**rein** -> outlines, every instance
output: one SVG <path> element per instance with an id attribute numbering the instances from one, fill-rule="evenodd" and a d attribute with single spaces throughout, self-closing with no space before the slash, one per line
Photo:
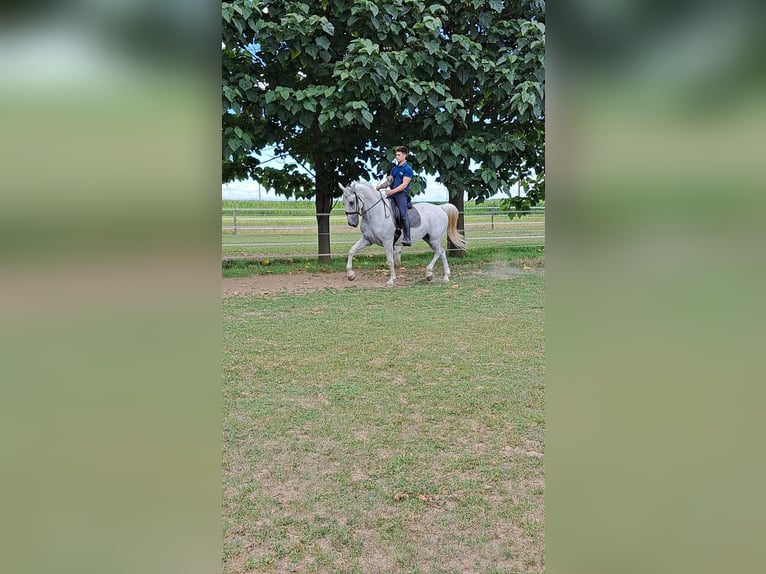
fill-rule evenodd
<path id="1" fill-rule="evenodd" d="M 345 215 L 358 215 L 362 217 L 367 213 L 371 211 L 376 205 L 384 201 L 386 197 L 382 197 L 372 204 L 369 209 L 365 209 L 363 201 L 359 198 L 358 194 L 354 191 L 354 196 L 356 197 L 357 205 L 358 207 L 356 211 L 345 211 Z M 384 202 L 384 210 L 386 213 L 385 218 L 389 217 L 388 210 Z"/>

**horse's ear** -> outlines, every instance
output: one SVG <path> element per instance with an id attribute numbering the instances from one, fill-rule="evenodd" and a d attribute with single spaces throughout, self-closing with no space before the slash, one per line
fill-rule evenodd
<path id="1" fill-rule="evenodd" d="M 341 191 L 345 192 L 346 190 L 346 188 L 339 182 L 338 181 L 338 186 L 341 190 Z"/>

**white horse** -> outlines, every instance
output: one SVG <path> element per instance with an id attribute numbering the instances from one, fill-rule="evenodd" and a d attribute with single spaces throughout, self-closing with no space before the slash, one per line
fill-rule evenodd
<path id="1" fill-rule="evenodd" d="M 389 202 L 383 193 L 376 191 L 372 185 L 364 182 L 356 182 L 346 187 L 339 185 L 343 193 L 344 208 L 348 223 L 351 227 L 357 227 L 361 217 L 361 230 L 362 236 L 349 250 L 347 265 L 347 276 L 349 280 L 355 280 L 355 273 L 352 268 L 352 258 L 360 249 L 375 244 L 383 246 L 390 269 L 390 278 L 385 285 L 392 286 L 396 283 L 395 263 L 400 264 L 401 247 L 400 242 L 395 235 L 395 223 Z M 412 242 L 422 239 L 426 241 L 434 252 L 434 256 L 426 268 L 426 280 L 433 280 L 433 268 L 437 259 L 441 257 L 444 270 L 444 283 L 449 282 L 450 270 L 442 243 L 445 233 L 456 247 L 466 249 L 465 238 L 457 231 L 458 209 L 452 204 L 435 205 L 427 203 L 422 203 L 414 206 L 410 212 L 411 236 Z M 418 215 L 421 223 L 416 223 Z M 413 209 L 417 214 L 413 215 Z"/>

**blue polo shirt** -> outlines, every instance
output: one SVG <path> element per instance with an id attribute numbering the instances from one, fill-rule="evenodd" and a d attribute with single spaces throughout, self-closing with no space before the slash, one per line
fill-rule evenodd
<path id="1" fill-rule="evenodd" d="M 403 181 L 403 177 L 408 177 L 412 179 L 414 177 L 414 173 L 410 165 L 406 161 L 402 166 L 396 165 L 392 168 L 391 173 L 392 178 L 393 176 L 393 182 L 390 188 L 395 188 L 399 186 Z M 403 191 L 405 192 L 409 192 L 409 184 Z"/>

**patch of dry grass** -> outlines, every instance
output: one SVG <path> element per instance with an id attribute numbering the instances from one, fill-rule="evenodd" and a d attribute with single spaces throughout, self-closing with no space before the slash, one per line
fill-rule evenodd
<path id="1" fill-rule="evenodd" d="M 224 410 L 223 495 L 224 572 L 333 572 L 388 573 L 539 572 L 543 570 L 544 523 L 543 420 L 544 341 L 543 334 L 543 275 L 531 272 L 500 279 L 477 274 L 446 286 L 418 285 L 402 289 L 328 291 L 268 298 L 235 298 L 224 301 Z"/>

